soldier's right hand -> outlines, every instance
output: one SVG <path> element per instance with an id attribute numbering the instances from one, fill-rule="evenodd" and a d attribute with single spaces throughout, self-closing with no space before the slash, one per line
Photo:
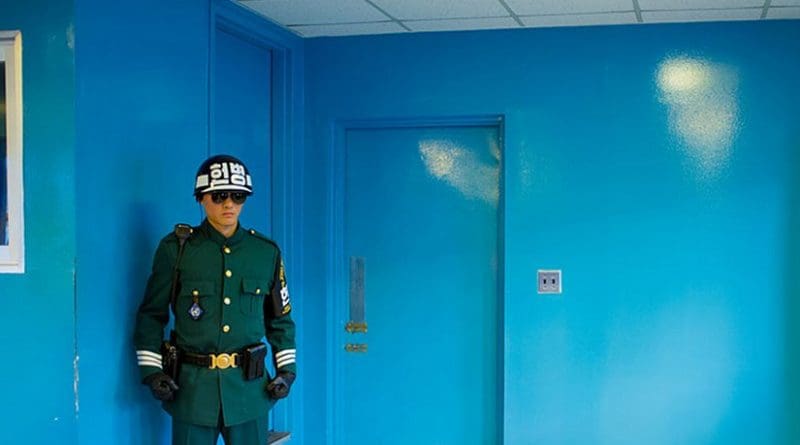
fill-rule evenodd
<path id="1" fill-rule="evenodd" d="M 172 400 L 174 397 L 176 392 L 179 388 L 175 381 L 163 372 L 159 371 L 146 377 L 143 382 L 145 384 L 149 386 L 154 397 L 159 400 L 164 401 Z"/>

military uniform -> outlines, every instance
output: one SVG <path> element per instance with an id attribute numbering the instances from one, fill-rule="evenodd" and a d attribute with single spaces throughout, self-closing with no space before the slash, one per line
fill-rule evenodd
<path id="1" fill-rule="evenodd" d="M 175 306 L 175 342 L 180 350 L 195 354 L 239 353 L 244 347 L 260 342 L 265 334 L 272 351 L 272 358 L 276 371 L 296 374 L 295 326 L 291 316 L 291 307 L 280 250 L 273 241 L 253 230 L 246 230 L 240 227 L 227 239 L 206 221 L 196 228 L 186 242 L 179 262 Z M 182 363 L 174 399 L 163 402 L 164 409 L 177 421 L 187 424 L 213 427 L 235 425 L 264 416 L 274 403 L 265 391 L 269 376 L 245 381 L 241 367 L 218 369 Z M 134 339 L 139 367 L 143 379 L 162 370 L 161 346 L 165 326 L 169 318 L 173 272 L 179 252 L 179 241 L 174 233 L 160 240 L 143 301 L 138 311 Z"/>

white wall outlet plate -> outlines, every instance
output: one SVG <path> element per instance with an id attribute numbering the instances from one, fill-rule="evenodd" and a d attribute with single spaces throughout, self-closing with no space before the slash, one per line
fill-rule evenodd
<path id="1" fill-rule="evenodd" d="M 538 286 L 537 287 L 539 294 L 562 294 L 562 274 L 561 270 L 543 270 L 539 269 L 537 273 Z"/>

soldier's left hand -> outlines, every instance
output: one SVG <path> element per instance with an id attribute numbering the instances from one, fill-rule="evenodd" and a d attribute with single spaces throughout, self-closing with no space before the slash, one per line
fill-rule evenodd
<path id="1" fill-rule="evenodd" d="M 266 390 L 271 399 L 278 400 L 287 397 L 291 387 L 296 377 L 295 373 L 287 372 L 279 372 L 277 376 L 268 384 Z"/>

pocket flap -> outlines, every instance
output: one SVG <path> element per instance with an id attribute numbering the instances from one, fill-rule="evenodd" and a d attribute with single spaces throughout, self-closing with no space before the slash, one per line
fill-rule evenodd
<path id="1" fill-rule="evenodd" d="M 256 295 L 264 295 L 268 292 L 269 288 L 269 283 L 267 280 L 259 279 L 250 279 L 244 278 L 242 281 L 242 289 L 243 293 L 251 294 Z"/>

